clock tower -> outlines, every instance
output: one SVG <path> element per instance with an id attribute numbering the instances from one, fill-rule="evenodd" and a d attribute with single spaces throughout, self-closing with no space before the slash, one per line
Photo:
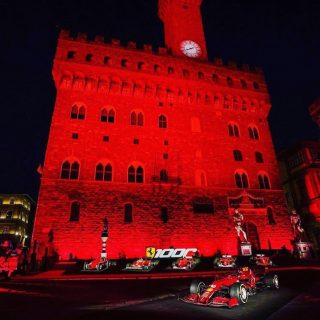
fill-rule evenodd
<path id="1" fill-rule="evenodd" d="M 169 50 L 176 56 L 184 56 L 196 59 L 207 60 L 207 53 L 200 8 L 202 0 L 158 0 L 158 12 L 160 19 L 164 22 L 165 43 Z"/>

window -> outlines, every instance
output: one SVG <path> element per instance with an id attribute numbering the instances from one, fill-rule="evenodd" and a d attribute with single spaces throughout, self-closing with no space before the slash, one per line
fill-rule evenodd
<path id="1" fill-rule="evenodd" d="M 168 174 L 167 170 L 163 169 L 161 170 L 160 171 L 160 181 L 163 182 L 168 182 Z"/>
<path id="2" fill-rule="evenodd" d="M 164 145 L 168 146 L 169 142 L 168 144 L 168 140 L 164 140 Z"/>
<path id="3" fill-rule="evenodd" d="M 263 163 L 264 162 L 262 153 L 260 152 L 255 152 L 255 158 L 257 163 Z"/>
<path id="4" fill-rule="evenodd" d="M 71 59 L 70 60 L 75 58 L 75 51 L 68 51 L 67 55 L 67 59 Z"/>
<path id="5" fill-rule="evenodd" d="M 193 207 L 193 212 L 196 213 L 200 213 L 213 214 L 214 212 L 214 208 L 212 199 L 204 197 L 198 197 L 192 200 L 194 201 L 192 203 Z"/>
<path id="6" fill-rule="evenodd" d="M 270 189 L 270 185 L 268 176 L 264 174 L 259 174 L 258 176 L 259 188 L 262 189 Z"/>
<path id="7" fill-rule="evenodd" d="M 72 139 L 78 139 L 78 133 L 72 133 Z"/>
<path id="8" fill-rule="evenodd" d="M 72 106 L 71 111 L 71 116 L 70 114 L 71 119 L 75 119 L 84 120 L 85 118 L 85 108 L 84 106 L 78 107 L 76 104 Z"/>
<path id="9" fill-rule="evenodd" d="M 229 109 L 231 106 L 231 102 L 230 98 L 226 96 L 225 98 L 224 96 L 224 107 L 225 109 Z"/>
<path id="10" fill-rule="evenodd" d="M 11 211 L 7 211 L 6 214 L 6 219 L 11 220 L 13 216 L 13 212 Z"/>
<path id="11" fill-rule="evenodd" d="M 229 136 L 232 136 L 239 137 L 239 130 L 237 125 L 235 124 L 229 124 L 228 126 L 228 130 Z"/>
<path id="12" fill-rule="evenodd" d="M 96 166 L 95 180 L 98 181 L 112 181 L 112 168 L 111 164 L 107 163 L 109 164 L 104 165 L 100 163 Z"/>
<path id="13" fill-rule="evenodd" d="M 242 152 L 239 150 L 233 150 L 234 160 L 237 161 L 243 161 Z"/>
<path id="14" fill-rule="evenodd" d="M 109 64 L 110 60 L 110 57 L 106 56 L 104 58 L 104 62 L 103 60 L 104 64 Z"/>
<path id="15" fill-rule="evenodd" d="M 76 201 L 71 203 L 70 217 L 70 221 L 79 221 L 80 215 L 80 203 Z"/>
<path id="16" fill-rule="evenodd" d="M 174 74 L 174 68 L 172 67 L 168 67 L 168 74 Z"/>
<path id="17" fill-rule="evenodd" d="M 143 70 L 144 62 L 138 62 L 137 66 L 138 70 Z"/>
<path id="18" fill-rule="evenodd" d="M 249 127 L 248 130 L 249 134 L 249 138 L 255 140 L 259 140 L 259 136 L 258 131 L 256 127 Z"/>
<path id="19" fill-rule="evenodd" d="M 231 77 L 227 77 L 227 85 L 229 86 L 233 86 L 233 79 Z"/>
<path id="20" fill-rule="evenodd" d="M 125 68 L 126 66 L 127 68 L 127 64 L 128 60 L 126 59 L 122 59 L 121 62 L 121 67 Z"/>
<path id="21" fill-rule="evenodd" d="M 93 54 L 89 53 L 90 54 L 87 54 L 85 59 L 87 63 L 88 62 L 91 62 L 93 57 Z"/>
<path id="22" fill-rule="evenodd" d="M 190 74 L 188 70 L 187 69 L 183 69 L 182 71 L 183 77 L 188 78 L 190 77 Z"/>
<path id="23" fill-rule="evenodd" d="M 242 79 L 240 80 L 241 86 L 244 90 L 245 89 L 247 88 L 247 82 L 244 80 Z"/>
<path id="24" fill-rule="evenodd" d="M 79 163 L 75 161 L 70 165 L 70 163 L 69 161 L 65 161 L 62 166 L 61 175 L 61 179 L 78 179 L 79 173 Z"/>
<path id="25" fill-rule="evenodd" d="M 132 165 L 128 167 L 128 182 L 131 183 L 143 183 L 144 181 L 144 169 L 140 166 L 136 167 Z"/>
<path id="26" fill-rule="evenodd" d="M 103 108 L 100 115 L 100 121 L 103 122 L 114 123 L 115 121 L 115 111 L 112 109 L 108 110 L 105 108 Z"/>
<path id="27" fill-rule="evenodd" d="M 271 225 L 275 225 L 276 223 L 274 217 L 272 208 L 268 207 L 267 210 L 267 215 L 268 223 Z"/>
<path id="28" fill-rule="evenodd" d="M 164 153 L 163 155 L 163 159 L 166 160 L 168 160 L 168 153 Z"/>
<path id="29" fill-rule="evenodd" d="M 133 208 L 132 204 L 127 203 L 126 205 L 125 203 L 124 210 L 124 223 L 132 223 L 133 219 L 132 214 Z"/>
<path id="30" fill-rule="evenodd" d="M 143 126 L 144 122 L 144 117 L 142 113 L 143 112 L 139 112 L 133 111 L 132 113 L 131 111 L 130 120 L 130 124 L 132 125 Z"/>
<path id="31" fill-rule="evenodd" d="M 109 136 L 103 136 L 103 140 L 102 138 L 103 142 L 109 142 Z"/>
<path id="32" fill-rule="evenodd" d="M 159 121 L 158 122 L 159 128 L 167 128 L 167 119 L 164 115 L 160 115 L 159 117 Z"/>
<path id="33" fill-rule="evenodd" d="M 213 74 L 212 77 L 213 82 L 217 83 L 219 80 L 219 78 L 217 74 Z"/>
<path id="34" fill-rule="evenodd" d="M 139 139 L 135 138 L 133 140 L 133 144 L 137 144 L 135 145 L 139 144 Z"/>
<path id="35" fill-rule="evenodd" d="M 198 79 L 204 79 L 204 75 L 203 72 L 199 71 L 198 74 Z"/>
<path id="36" fill-rule="evenodd" d="M 154 72 L 157 73 L 160 71 L 160 66 L 156 64 L 154 66 Z"/>
<path id="37" fill-rule="evenodd" d="M 253 82 L 253 87 L 255 90 L 259 90 L 259 84 L 257 82 Z"/>
<path id="38" fill-rule="evenodd" d="M 237 188 L 248 188 L 249 184 L 248 183 L 248 178 L 246 174 L 247 173 L 241 172 L 236 172 L 235 175 L 235 183 Z"/>
<path id="39" fill-rule="evenodd" d="M 166 207 L 161 207 L 160 214 L 161 219 L 163 223 L 167 223 L 169 218 L 168 215 L 168 208 Z"/>

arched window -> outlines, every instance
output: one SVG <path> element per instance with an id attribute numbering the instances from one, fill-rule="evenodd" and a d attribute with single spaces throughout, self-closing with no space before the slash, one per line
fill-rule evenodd
<path id="1" fill-rule="evenodd" d="M 6 214 L 6 219 L 11 220 L 13 216 L 13 212 L 10 210 L 11 211 L 7 211 Z"/>
<path id="2" fill-rule="evenodd" d="M 167 128 L 167 119 L 164 115 L 160 115 L 158 121 L 159 128 Z"/>
<path id="3" fill-rule="evenodd" d="M 108 164 L 104 166 L 100 163 L 96 166 L 96 169 L 95 180 L 100 181 L 112 181 L 112 168 L 111 164 L 108 163 Z"/>
<path id="4" fill-rule="evenodd" d="M 73 105 L 71 109 L 71 116 L 70 114 L 71 119 L 77 119 L 78 117 L 78 107 L 77 105 Z"/>
<path id="5" fill-rule="evenodd" d="M 121 67 L 125 68 L 126 66 L 127 68 L 127 64 L 128 60 L 126 59 L 122 59 L 121 62 Z"/>
<path id="6" fill-rule="evenodd" d="M 80 215 L 80 203 L 76 201 L 75 201 L 71 203 L 70 217 L 70 221 L 79 221 Z"/>
<path id="7" fill-rule="evenodd" d="M 115 111 L 112 109 L 109 110 L 108 118 L 108 122 L 110 123 L 114 123 L 115 121 Z"/>
<path id="8" fill-rule="evenodd" d="M 229 124 L 228 126 L 228 130 L 229 136 L 239 137 L 239 129 L 237 125 L 235 124 Z"/>
<path id="9" fill-rule="evenodd" d="M 259 140 L 259 136 L 258 131 L 256 127 L 248 127 L 249 138 L 255 140 Z"/>
<path id="10" fill-rule="evenodd" d="M 233 86 L 233 79 L 231 77 L 227 77 L 227 82 L 228 86 Z"/>
<path id="11" fill-rule="evenodd" d="M 255 152 L 255 158 L 257 163 L 263 163 L 264 162 L 262 153 L 260 152 Z"/>
<path id="12" fill-rule="evenodd" d="M 138 118 L 137 125 L 139 126 L 143 126 L 144 122 L 144 118 L 142 113 L 140 111 L 138 114 Z"/>
<path id="13" fill-rule="evenodd" d="M 257 82 L 253 82 L 253 86 L 255 90 L 259 90 L 259 84 Z"/>
<path id="14" fill-rule="evenodd" d="M 184 69 L 182 71 L 183 77 L 188 78 L 190 77 L 190 74 L 188 70 Z"/>
<path id="15" fill-rule="evenodd" d="M 242 88 L 246 89 L 247 88 L 247 84 L 245 80 L 241 79 L 240 81 L 241 85 Z"/>
<path id="16" fill-rule="evenodd" d="M 231 106 L 231 101 L 229 97 L 227 96 L 225 96 L 224 99 L 224 108 L 229 109 Z"/>
<path id="17" fill-rule="evenodd" d="M 198 79 L 204 79 L 204 75 L 203 72 L 199 71 L 198 74 Z"/>
<path id="18" fill-rule="evenodd" d="M 62 166 L 61 174 L 61 178 L 64 179 L 69 179 L 70 173 L 70 165 L 69 161 L 65 161 Z"/>
<path id="19" fill-rule="evenodd" d="M 217 74 L 213 74 L 212 77 L 212 79 L 216 84 L 219 80 L 219 78 Z"/>
<path id="20" fill-rule="evenodd" d="M 160 181 L 163 182 L 168 182 L 168 174 L 167 170 L 163 169 L 161 170 L 160 171 Z"/>
<path id="21" fill-rule="evenodd" d="M 234 160 L 237 161 L 243 161 L 243 159 L 242 152 L 239 150 L 233 150 Z"/>
<path id="22" fill-rule="evenodd" d="M 101 122 L 107 122 L 108 120 L 108 112 L 105 108 L 103 109 L 102 109 L 100 118 Z"/>
<path id="23" fill-rule="evenodd" d="M 268 207 L 267 210 L 267 216 L 268 222 L 271 226 L 272 225 L 276 224 L 274 217 L 272 208 L 270 207 Z"/>
<path id="24" fill-rule="evenodd" d="M 102 164 L 100 162 L 96 167 L 96 169 L 95 180 L 100 181 L 104 180 L 103 179 L 103 173 L 104 169 Z"/>
<path id="25" fill-rule="evenodd" d="M 235 175 L 235 179 L 236 187 L 241 188 L 248 188 L 249 184 L 248 183 L 248 178 L 246 173 L 242 172 L 236 172 Z"/>
<path id="26" fill-rule="evenodd" d="M 132 204 L 128 203 L 126 205 L 125 203 L 124 212 L 124 223 L 132 223 L 133 219 L 133 215 L 132 214 L 133 208 Z"/>
<path id="27" fill-rule="evenodd" d="M 128 182 L 131 183 L 143 183 L 144 181 L 144 169 L 140 166 L 136 167 L 132 165 L 130 165 L 128 169 Z"/>
<path id="28" fill-rule="evenodd" d="M 138 70 L 143 70 L 144 62 L 138 62 L 137 66 Z"/>
<path id="29" fill-rule="evenodd" d="M 268 176 L 265 174 L 259 174 L 258 176 L 259 188 L 262 189 L 270 189 L 270 184 Z"/>
<path id="30" fill-rule="evenodd" d="M 74 161 L 70 167 L 70 163 L 69 161 L 65 161 L 62 166 L 61 175 L 61 179 L 78 179 L 79 175 L 79 169 L 80 167 L 78 162 Z"/>
<path id="31" fill-rule="evenodd" d="M 137 117 L 136 112 L 131 112 L 130 119 L 130 124 L 132 125 L 136 125 L 137 123 Z"/>
<path id="32" fill-rule="evenodd" d="M 86 107 L 82 106 L 79 108 L 78 119 L 80 120 L 84 120 L 85 118 L 85 108 Z"/>
<path id="33" fill-rule="evenodd" d="M 128 182 L 130 183 L 134 183 L 135 181 L 135 168 L 132 166 L 131 165 L 128 169 Z"/>
<path id="34" fill-rule="evenodd" d="M 161 207 L 161 209 L 160 216 L 163 223 L 167 223 L 169 218 L 168 215 L 168 208 L 166 207 Z"/>

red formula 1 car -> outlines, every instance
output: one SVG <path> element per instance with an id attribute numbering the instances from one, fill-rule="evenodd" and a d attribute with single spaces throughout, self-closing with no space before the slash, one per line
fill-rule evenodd
<path id="1" fill-rule="evenodd" d="M 235 256 L 227 255 L 223 255 L 220 257 L 216 258 L 216 259 L 214 262 L 215 267 L 222 268 L 235 268 L 236 266 L 236 258 Z"/>
<path id="2" fill-rule="evenodd" d="M 174 262 L 172 264 L 172 269 L 177 270 L 181 270 L 190 271 L 194 269 L 196 265 L 200 262 L 200 259 L 197 257 L 190 256 L 192 257 L 184 257 L 180 258 Z"/>
<path id="3" fill-rule="evenodd" d="M 83 266 L 83 271 L 90 271 L 101 272 L 106 270 L 113 264 L 108 260 L 99 258 L 94 260 L 85 262 Z"/>
<path id="4" fill-rule="evenodd" d="M 256 266 L 263 267 L 268 267 L 273 265 L 273 263 L 271 259 L 267 256 L 263 254 L 257 254 L 254 256 L 250 258 L 251 262 L 253 262 Z"/>
<path id="5" fill-rule="evenodd" d="M 159 262 L 158 260 L 147 259 L 145 258 L 141 258 L 127 264 L 125 269 L 124 270 L 143 271 L 150 271 L 156 266 L 160 263 Z"/>
<path id="6" fill-rule="evenodd" d="M 193 281 L 190 286 L 190 293 L 182 299 L 185 302 L 200 305 L 215 307 L 225 306 L 231 308 L 247 302 L 249 296 L 255 294 L 260 289 L 267 287 L 277 289 L 279 288 L 278 276 L 272 273 L 254 274 L 252 270 L 248 267 L 240 267 L 236 274 L 225 275 L 217 278 L 211 284 L 207 285 L 203 282 L 198 280 Z"/>

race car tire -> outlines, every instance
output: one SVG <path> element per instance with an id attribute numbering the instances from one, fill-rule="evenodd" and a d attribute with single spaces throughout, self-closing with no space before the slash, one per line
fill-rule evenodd
<path id="1" fill-rule="evenodd" d="M 205 288 L 205 283 L 199 280 L 193 280 L 190 285 L 190 293 L 193 294 L 201 294 Z"/>
<path id="2" fill-rule="evenodd" d="M 239 304 L 243 304 L 247 303 L 248 299 L 248 293 L 246 289 L 244 284 L 240 283 L 235 283 L 230 287 L 229 292 L 231 298 L 236 297 L 238 300 Z"/>
<path id="3" fill-rule="evenodd" d="M 279 280 L 278 275 L 271 273 L 270 274 L 266 274 L 264 278 L 263 277 L 263 281 L 265 285 L 265 286 L 274 289 L 279 289 Z"/>

